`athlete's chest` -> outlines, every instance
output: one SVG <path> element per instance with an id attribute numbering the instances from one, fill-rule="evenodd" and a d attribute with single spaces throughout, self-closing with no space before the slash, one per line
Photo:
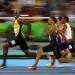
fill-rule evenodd
<path id="1" fill-rule="evenodd" d="M 57 33 L 55 32 L 50 36 L 49 37 L 49 41 L 53 40 L 53 41 L 57 39 Z"/>
<path id="2" fill-rule="evenodd" d="M 18 33 L 20 29 L 20 25 L 19 25 L 17 20 L 15 20 L 14 25 L 14 33 Z"/>
<path id="3" fill-rule="evenodd" d="M 17 20 L 14 22 L 14 27 L 16 27 L 20 26 Z"/>

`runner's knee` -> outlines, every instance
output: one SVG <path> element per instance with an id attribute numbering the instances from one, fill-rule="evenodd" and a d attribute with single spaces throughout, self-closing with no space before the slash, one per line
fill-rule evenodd
<path id="1" fill-rule="evenodd" d="M 8 49 L 10 47 L 8 43 L 4 45 L 3 48 L 4 49 Z"/>

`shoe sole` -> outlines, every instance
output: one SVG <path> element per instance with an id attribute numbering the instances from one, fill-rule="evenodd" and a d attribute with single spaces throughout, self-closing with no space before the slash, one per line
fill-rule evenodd
<path id="1" fill-rule="evenodd" d="M 0 68 L 1 69 L 3 69 L 7 67 L 5 66 L 1 67 Z"/>

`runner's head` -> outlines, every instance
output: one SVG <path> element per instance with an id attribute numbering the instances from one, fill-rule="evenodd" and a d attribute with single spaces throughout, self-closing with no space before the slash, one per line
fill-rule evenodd
<path id="1" fill-rule="evenodd" d="M 58 18 L 61 22 L 62 17 L 59 17 Z"/>
<path id="2" fill-rule="evenodd" d="M 69 20 L 70 19 L 66 16 L 62 17 L 61 23 L 62 22 L 63 23 L 67 23 Z"/>
<path id="3" fill-rule="evenodd" d="M 48 24 L 50 24 L 50 25 L 54 23 L 54 25 L 57 21 L 58 20 L 54 17 L 50 17 L 48 20 Z"/>
<path id="4" fill-rule="evenodd" d="M 14 16 L 16 20 L 18 18 L 20 14 L 19 11 L 15 10 L 14 12 Z"/>

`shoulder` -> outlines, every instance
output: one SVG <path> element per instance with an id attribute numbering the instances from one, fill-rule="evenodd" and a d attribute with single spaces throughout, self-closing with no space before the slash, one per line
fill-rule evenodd
<path id="1" fill-rule="evenodd" d="M 63 25 L 63 28 L 67 28 L 67 24 L 65 22 Z"/>
<path id="2" fill-rule="evenodd" d="M 22 20 L 24 19 L 20 17 L 16 20 Z"/>

